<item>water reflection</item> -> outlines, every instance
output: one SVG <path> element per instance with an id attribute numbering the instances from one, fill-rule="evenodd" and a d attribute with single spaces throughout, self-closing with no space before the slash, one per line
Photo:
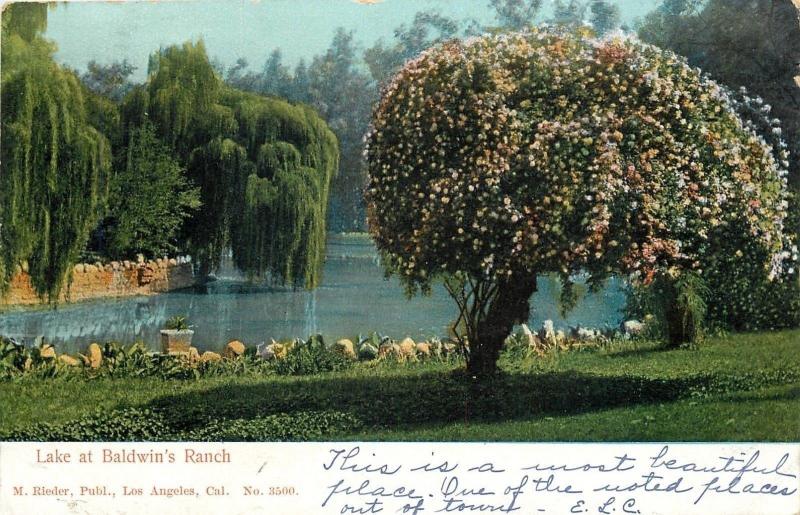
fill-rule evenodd
<path id="1" fill-rule="evenodd" d="M 322 286 L 313 292 L 277 289 L 243 283 L 231 270 L 223 272 L 218 281 L 203 287 L 153 296 L 100 301 L 61 306 L 56 310 L 37 310 L 16 311 L 0 314 L 0 334 L 31 342 L 40 335 L 64 351 L 77 352 L 93 341 L 145 342 L 153 348 L 158 346 L 160 329 L 169 316 L 186 314 L 195 331 L 194 343 L 201 350 L 218 350 L 225 342 L 235 338 L 250 343 L 307 335 L 320 332 L 330 338 L 349 337 L 375 330 L 396 337 L 408 335 L 416 338 L 446 334 L 447 325 L 455 316 L 455 306 L 440 287 L 429 297 L 406 298 L 396 279 L 385 280 L 371 244 L 361 238 L 333 238 L 329 244 Z M 586 296 L 565 320 L 559 315 L 557 306 L 558 286 L 554 280 L 543 278 L 532 302 L 534 309 L 531 323 L 538 327 L 544 319 L 553 319 L 558 326 L 579 324 L 594 327 L 619 324 L 624 297 L 618 283 L 612 281 L 604 291 Z"/>

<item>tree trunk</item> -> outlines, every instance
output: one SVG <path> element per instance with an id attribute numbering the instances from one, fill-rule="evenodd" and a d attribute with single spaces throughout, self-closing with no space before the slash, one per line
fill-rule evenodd
<path id="1" fill-rule="evenodd" d="M 668 343 L 670 348 L 677 348 L 684 345 L 693 343 L 697 338 L 695 328 L 696 324 L 691 313 L 674 305 L 670 305 L 667 309 L 666 316 L 667 333 Z"/>
<path id="2" fill-rule="evenodd" d="M 477 322 L 477 337 L 474 342 L 469 342 L 470 351 L 467 366 L 468 372 L 474 375 L 486 376 L 497 372 L 497 363 L 502 346 L 516 324 L 527 322 L 530 312 L 529 300 L 537 288 L 536 275 L 522 277 L 513 275 L 510 279 L 501 281 L 484 317 Z"/>

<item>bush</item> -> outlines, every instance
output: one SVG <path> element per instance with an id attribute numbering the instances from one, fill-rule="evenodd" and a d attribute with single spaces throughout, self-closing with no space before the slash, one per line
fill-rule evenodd
<path id="1" fill-rule="evenodd" d="M 186 429 L 181 427 L 180 418 L 174 419 L 164 411 L 144 408 L 125 408 L 108 412 L 99 410 L 63 424 L 39 423 L 0 435 L 0 440 L 11 441 L 152 441 L 175 440 L 204 441 L 258 441 L 281 440 L 310 440 L 321 439 L 329 434 L 356 430 L 361 427 L 361 422 L 351 414 L 335 411 L 303 411 L 295 413 L 281 413 L 246 419 L 225 419 L 213 420 L 198 428 Z"/>
<path id="2" fill-rule="evenodd" d="M 567 287 L 576 274 L 587 273 L 590 285 L 597 285 L 614 273 L 646 286 L 659 276 L 677 278 L 686 272 L 701 274 L 726 242 L 737 236 L 739 249 L 759 249 L 760 269 L 775 273 L 786 248 L 783 234 L 788 195 L 785 166 L 775 148 L 744 123 L 729 92 L 672 53 L 625 38 L 594 41 L 581 32 L 574 34 L 547 29 L 446 42 L 407 62 L 384 91 L 367 138 L 369 228 L 389 273 L 397 274 L 410 294 L 429 291 L 433 282 L 440 279 L 458 306 L 457 338 L 470 344 L 468 367 L 476 373 L 493 373 L 499 348 L 516 323 L 527 320 L 538 275 L 557 273 Z M 683 322 L 684 314 L 673 315 L 676 341 L 692 336 Z"/>
<path id="3" fill-rule="evenodd" d="M 161 440 L 171 432 L 163 416 L 158 412 L 149 409 L 130 408 L 107 412 L 99 410 L 63 424 L 39 423 L 1 435 L 0 440 L 17 441 L 152 441 Z"/>
<path id="4" fill-rule="evenodd" d="M 307 341 L 298 339 L 289 350 L 285 358 L 274 361 L 273 366 L 276 373 L 282 375 L 309 375 L 340 370 L 353 366 L 352 360 L 333 352 L 325 346 L 325 342 L 321 335 L 314 335 Z"/>
<path id="5" fill-rule="evenodd" d="M 189 329 L 188 321 L 186 316 L 180 316 L 176 315 L 171 317 L 166 321 L 165 325 L 165 329 L 169 330 L 184 331 Z"/>
<path id="6" fill-rule="evenodd" d="M 632 289 L 632 294 L 629 298 L 627 309 L 629 315 L 642 318 L 650 314 L 653 318 L 648 324 L 648 332 L 649 336 L 668 340 L 671 346 L 677 346 L 697 343 L 704 335 L 707 309 L 707 300 L 710 295 L 710 291 L 701 275 L 693 272 L 685 272 L 674 278 L 658 277 L 648 285 Z"/>

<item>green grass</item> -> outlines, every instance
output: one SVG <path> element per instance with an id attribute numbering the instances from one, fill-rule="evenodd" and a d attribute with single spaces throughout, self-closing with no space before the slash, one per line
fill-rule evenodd
<path id="1" fill-rule="evenodd" d="M 22 378 L 0 382 L 0 438 L 112 440 L 116 439 L 339 440 L 668 441 L 800 441 L 800 331 L 748 334 L 708 339 L 698 350 L 662 350 L 653 344 L 616 344 L 607 348 L 554 354 L 539 359 L 519 351 L 506 351 L 501 361 L 504 374 L 485 383 L 464 374 L 460 363 L 434 362 L 407 364 L 359 364 L 347 370 L 310 376 L 236 375 L 183 380 L 144 378 Z"/>

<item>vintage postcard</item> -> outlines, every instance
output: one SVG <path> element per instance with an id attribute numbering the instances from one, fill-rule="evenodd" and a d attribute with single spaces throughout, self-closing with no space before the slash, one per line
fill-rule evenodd
<path id="1" fill-rule="evenodd" d="M 2 3 L 0 82 L 0 513 L 637 513 L 800 514 L 800 3 L 794 0 L 129 0 Z"/>

